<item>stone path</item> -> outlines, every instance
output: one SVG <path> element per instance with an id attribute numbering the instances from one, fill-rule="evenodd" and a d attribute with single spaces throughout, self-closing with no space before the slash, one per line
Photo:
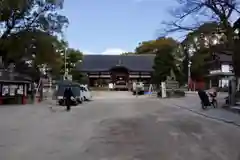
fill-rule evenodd
<path id="1" fill-rule="evenodd" d="M 227 123 L 231 123 L 240 127 L 240 115 L 226 110 L 222 108 L 221 107 L 224 102 L 224 98 L 223 100 L 224 95 L 222 96 L 220 96 L 219 100 L 218 98 L 219 108 L 215 109 L 210 107 L 210 108 L 206 110 L 202 110 L 201 106 L 200 101 L 197 95 L 192 95 L 184 98 L 166 99 L 160 99 L 160 101 L 166 105 L 174 106 L 179 107 L 204 116 L 215 119 L 223 121 Z"/>

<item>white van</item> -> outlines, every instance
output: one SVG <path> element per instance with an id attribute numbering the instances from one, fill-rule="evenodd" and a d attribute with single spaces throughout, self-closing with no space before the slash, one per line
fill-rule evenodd
<path id="1" fill-rule="evenodd" d="M 133 86 L 132 91 L 133 95 L 137 95 L 136 94 L 140 95 L 144 94 L 144 83 L 142 82 L 133 82 Z"/>
<path id="2" fill-rule="evenodd" d="M 90 91 L 87 86 L 88 85 L 80 85 L 81 93 L 82 96 L 81 96 L 85 102 L 86 101 L 92 100 L 92 96 Z"/>

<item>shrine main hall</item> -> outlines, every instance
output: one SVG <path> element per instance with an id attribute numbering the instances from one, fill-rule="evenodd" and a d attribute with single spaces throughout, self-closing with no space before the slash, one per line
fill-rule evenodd
<path id="1" fill-rule="evenodd" d="M 125 85 L 130 84 L 135 81 L 140 81 L 146 84 L 146 83 L 150 83 L 152 77 L 154 60 L 155 55 L 151 55 L 147 54 L 149 55 L 84 55 L 83 58 L 82 62 L 77 65 L 77 70 L 82 73 L 84 73 L 87 75 L 90 87 L 91 86 L 100 86 L 98 85 L 104 86 L 110 84 L 108 83 L 113 83 L 117 85 Z"/>

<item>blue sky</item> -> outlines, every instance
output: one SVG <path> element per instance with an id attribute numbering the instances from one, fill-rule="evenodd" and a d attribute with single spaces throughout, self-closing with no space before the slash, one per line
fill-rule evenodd
<path id="1" fill-rule="evenodd" d="M 70 47 L 79 49 L 86 54 L 118 54 L 124 51 L 133 51 L 139 42 L 156 38 L 158 34 L 157 31 L 161 26 L 161 22 L 164 20 L 169 20 L 171 17 L 168 12 L 169 8 L 174 6 L 174 4 L 169 3 L 174 0 L 65 0 L 64 5 L 63 14 L 69 18 L 70 24 L 66 32 L 66 39 L 68 40 Z"/>

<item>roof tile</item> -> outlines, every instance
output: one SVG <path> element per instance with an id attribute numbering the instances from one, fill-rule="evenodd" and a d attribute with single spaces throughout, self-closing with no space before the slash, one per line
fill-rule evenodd
<path id="1" fill-rule="evenodd" d="M 113 67 L 118 65 L 123 66 L 130 70 L 131 71 L 153 71 L 153 68 L 152 68 L 154 61 L 154 55 L 85 55 L 83 56 L 83 60 L 80 65 L 79 63 L 77 66 L 77 70 L 82 71 L 105 71 L 109 70 Z"/>

